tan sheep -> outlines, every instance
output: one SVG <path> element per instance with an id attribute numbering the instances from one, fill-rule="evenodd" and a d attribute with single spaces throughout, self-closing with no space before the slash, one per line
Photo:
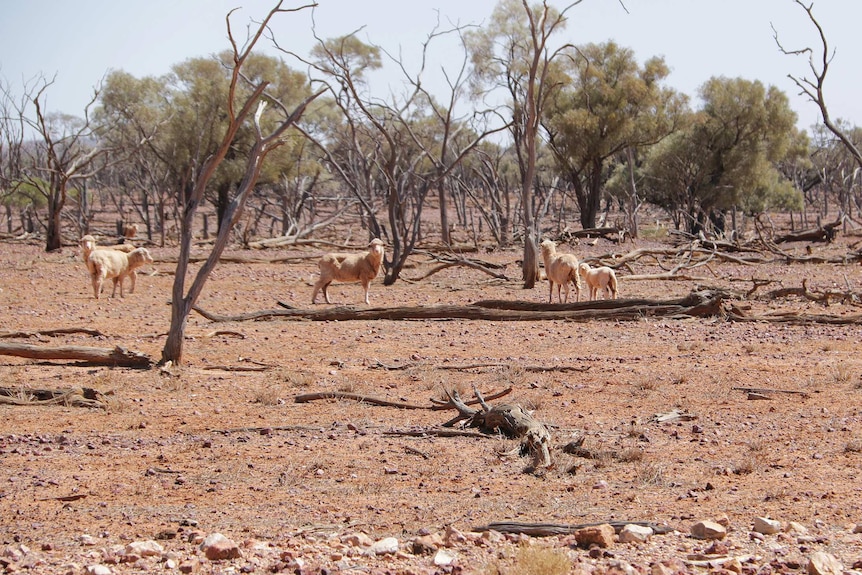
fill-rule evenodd
<path id="1" fill-rule="evenodd" d="M 136 278 L 135 270 L 148 263 L 153 263 L 154 260 L 146 248 L 137 248 L 128 253 L 109 249 L 98 249 L 91 252 L 88 259 L 88 268 L 90 272 L 95 297 L 99 300 L 104 281 L 109 278 L 113 280 L 113 289 L 111 297 L 115 297 L 118 284 L 120 288 L 120 297 L 124 297 L 122 281 L 127 276 L 131 278 L 131 284 L 130 293 L 134 293 Z"/>
<path id="2" fill-rule="evenodd" d="M 558 254 L 556 250 L 556 243 L 549 239 L 545 239 L 540 245 L 546 275 L 550 284 L 549 291 L 549 304 L 553 301 L 554 288 L 556 284 L 559 303 L 567 303 L 570 290 L 569 282 L 574 282 L 576 299 L 578 302 L 582 285 L 578 275 L 578 258 L 572 254 Z M 561 297 L 561 288 L 565 295 L 565 299 Z"/>
<path id="3" fill-rule="evenodd" d="M 331 303 L 327 289 L 333 281 L 346 282 L 361 282 L 364 289 L 365 303 L 369 304 L 369 283 L 378 275 L 384 256 L 384 243 L 379 239 L 375 238 L 370 242 L 368 251 L 350 254 L 342 253 L 329 253 L 322 256 L 318 262 L 320 277 L 314 285 L 312 297 L 312 304 L 316 303 L 317 294 L 322 289 L 327 304 Z"/>
<path id="4" fill-rule="evenodd" d="M 129 243 L 118 244 L 109 246 L 98 246 L 95 237 L 88 234 L 81 238 L 80 243 L 82 250 L 82 257 L 84 262 L 88 269 L 88 271 L 92 276 L 92 270 L 89 264 L 89 255 L 95 250 L 109 249 L 129 253 L 136 247 Z M 137 272 L 133 270 L 129 274 L 133 287 L 136 280 Z"/>
<path id="5" fill-rule="evenodd" d="M 606 266 L 592 268 L 586 263 L 581 263 L 578 268 L 578 273 L 585 281 L 589 290 L 589 300 L 597 299 L 599 290 L 601 290 L 605 299 L 609 296 L 613 299 L 618 298 L 618 282 L 614 270 Z"/>

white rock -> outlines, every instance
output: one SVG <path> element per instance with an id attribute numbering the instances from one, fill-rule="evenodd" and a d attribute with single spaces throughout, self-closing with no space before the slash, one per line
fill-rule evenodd
<path id="1" fill-rule="evenodd" d="M 86 571 L 87 575 L 112 575 L 112 571 L 109 567 L 99 564 L 94 565 L 86 566 Z"/>
<path id="2" fill-rule="evenodd" d="M 140 557 L 161 556 L 164 551 L 163 547 L 155 541 L 151 540 L 145 541 L 137 541 L 127 544 L 125 548 L 125 553 L 139 555 Z"/>
<path id="3" fill-rule="evenodd" d="M 447 566 L 452 564 L 456 559 L 454 555 L 440 548 L 435 554 L 433 560 L 435 566 Z"/>
<path id="4" fill-rule="evenodd" d="M 808 529 L 803 525 L 799 523 L 794 521 L 790 521 L 787 526 L 786 530 L 788 533 L 792 533 L 800 535 L 808 534 Z"/>
<path id="5" fill-rule="evenodd" d="M 767 535 L 775 534 L 781 532 L 781 522 L 764 517 L 756 517 L 754 520 L 754 525 L 753 530 L 756 532 Z"/>
<path id="6" fill-rule="evenodd" d="M 392 554 L 396 553 L 399 548 L 399 542 L 397 538 L 391 537 L 387 537 L 373 543 L 369 548 L 368 552 L 375 555 Z"/>
<path id="7" fill-rule="evenodd" d="M 626 524 L 619 533 L 619 541 L 622 543 L 642 543 L 647 541 L 654 532 L 651 527 L 632 524 Z"/>
<path id="8" fill-rule="evenodd" d="M 815 552 L 810 556 L 807 571 L 809 575 L 842 575 L 843 571 L 843 565 L 833 556 L 824 552 Z"/>
<path id="9" fill-rule="evenodd" d="M 79 540 L 82 545 L 88 546 L 92 546 L 96 545 L 96 541 L 91 535 L 87 534 L 82 534 L 84 535 L 81 535 Z"/>
<path id="10" fill-rule="evenodd" d="M 691 529 L 691 534 L 695 539 L 716 540 L 720 540 L 725 538 L 727 532 L 725 527 L 713 521 L 705 520 L 694 524 Z"/>

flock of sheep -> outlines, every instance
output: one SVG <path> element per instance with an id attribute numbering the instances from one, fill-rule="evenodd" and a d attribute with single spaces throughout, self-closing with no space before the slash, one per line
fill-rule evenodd
<path id="1" fill-rule="evenodd" d="M 574 283 L 576 301 L 580 301 L 580 291 L 586 282 L 590 300 L 596 300 L 600 291 L 604 297 L 616 298 L 618 293 L 616 276 L 612 268 L 606 267 L 591 268 L 587 263 L 581 262 L 572 254 L 556 252 L 556 243 L 546 238 L 540 245 L 546 275 L 550 285 L 549 302 L 553 302 L 554 287 L 557 287 L 557 298 L 561 304 L 567 302 L 570 294 L 570 284 Z M 114 281 L 111 297 L 115 297 L 118 285 L 120 290 L 120 297 L 124 297 L 123 282 L 127 276 L 131 279 L 130 293 L 134 293 L 138 268 L 154 261 L 148 249 L 125 243 L 111 246 L 97 246 L 94 236 L 85 235 L 81 240 L 82 255 L 90 275 L 95 298 L 99 299 L 106 279 Z M 369 287 L 371 282 L 379 273 L 384 256 L 384 243 L 375 237 L 370 243 L 367 251 L 355 253 L 327 253 L 317 261 L 320 273 L 312 291 L 312 304 L 316 303 L 318 293 L 322 290 L 326 303 L 331 303 L 327 289 L 333 281 L 348 283 L 361 282 L 364 292 L 364 302 L 369 305 Z"/>

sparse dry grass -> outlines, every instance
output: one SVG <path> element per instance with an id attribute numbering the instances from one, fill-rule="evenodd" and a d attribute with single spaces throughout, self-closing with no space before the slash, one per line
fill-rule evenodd
<path id="1" fill-rule="evenodd" d="M 539 545 L 521 544 L 509 562 L 503 563 L 499 560 L 484 567 L 483 575 L 566 575 L 571 572 L 572 560 L 564 550 L 559 548 L 552 548 Z"/>

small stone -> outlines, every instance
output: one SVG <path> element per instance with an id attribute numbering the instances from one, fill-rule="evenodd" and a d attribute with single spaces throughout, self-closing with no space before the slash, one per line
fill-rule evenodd
<path id="1" fill-rule="evenodd" d="M 843 571 L 843 566 L 833 555 L 823 552 L 815 552 L 809 557 L 809 561 L 807 571 L 809 575 L 842 575 Z"/>
<path id="2" fill-rule="evenodd" d="M 781 522 L 764 517 L 756 517 L 754 520 L 754 525 L 753 527 L 754 531 L 762 534 L 769 535 L 775 534 L 781 532 Z"/>
<path id="3" fill-rule="evenodd" d="M 439 549 L 444 546 L 442 538 L 439 534 L 435 533 L 415 538 L 412 542 L 412 549 L 414 554 L 419 555 L 430 555 Z"/>
<path id="4" fill-rule="evenodd" d="M 137 541 L 127 544 L 125 548 L 125 553 L 137 555 L 141 557 L 160 556 L 163 554 L 164 550 L 161 545 L 155 541 L 149 540 L 147 541 Z"/>
<path id="5" fill-rule="evenodd" d="M 619 536 L 619 541 L 622 543 L 645 543 L 654 532 L 651 527 L 632 524 L 627 524 L 621 529 Z"/>
<path id="6" fill-rule="evenodd" d="M 92 546 L 96 545 L 96 541 L 91 535 L 86 534 L 82 535 L 81 535 L 79 540 L 82 545 L 87 546 Z"/>
<path id="7" fill-rule="evenodd" d="M 465 535 L 457 529 L 449 525 L 446 530 L 445 539 L 446 545 L 451 547 L 468 541 Z"/>
<path id="8" fill-rule="evenodd" d="M 855 534 L 857 534 L 862 533 L 862 523 L 858 523 L 854 525 L 852 532 Z"/>
<path id="9" fill-rule="evenodd" d="M 651 575 L 673 575 L 674 571 L 669 567 L 660 562 L 658 562 L 653 564 L 650 571 Z"/>
<path id="10" fill-rule="evenodd" d="M 219 533 L 213 533 L 205 538 L 200 547 L 204 552 L 207 559 L 213 561 L 240 558 L 240 550 L 236 543 Z"/>
<path id="11" fill-rule="evenodd" d="M 100 564 L 92 565 L 86 567 L 86 575 L 112 575 L 112 570 L 108 566 Z"/>
<path id="12" fill-rule="evenodd" d="M 374 542 L 367 534 L 360 532 L 347 535 L 342 538 L 342 542 L 348 545 L 355 547 L 359 547 L 366 548 L 371 546 Z"/>
<path id="13" fill-rule="evenodd" d="M 710 540 L 721 540 L 726 536 L 727 532 L 725 527 L 715 522 L 706 520 L 695 523 L 691 528 L 691 534 L 694 538 Z"/>
<path id="14" fill-rule="evenodd" d="M 797 522 L 791 521 L 787 524 L 786 532 L 800 535 L 804 535 L 808 533 L 808 529 L 803 525 Z"/>
<path id="15" fill-rule="evenodd" d="M 439 567 L 452 565 L 456 559 L 454 555 L 446 551 L 447 550 L 439 549 L 435 554 L 433 559 L 434 565 Z"/>
<path id="16" fill-rule="evenodd" d="M 611 525 L 607 524 L 603 524 L 598 526 L 590 527 L 579 529 L 575 532 L 575 538 L 579 546 L 584 548 L 588 548 L 595 545 L 601 548 L 606 548 L 611 547 L 614 541 L 615 531 Z"/>
<path id="17" fill-rule="evenodd" d="M 369 548 L 368 553 L 376 555 L 393 554 L 397 552 L 399 548 L 399 542 L 397 538 L 391 537 L 387 537 L 373 543 Z"/>

